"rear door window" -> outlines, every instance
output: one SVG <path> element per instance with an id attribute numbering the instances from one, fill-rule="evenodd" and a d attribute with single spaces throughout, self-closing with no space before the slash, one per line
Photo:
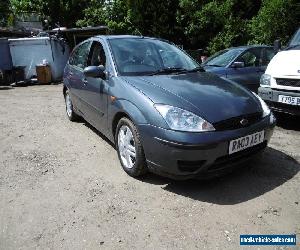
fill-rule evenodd
<path id="1" fill-rule="evenodd" d="M 267 66 L 273 57 L 274 57 L 275 53 L 274 49 L 272 48 L 265 48 L 264 51 L 263 65 L 261 66 Z"/>
<path id="2" fill-rule="evenodd" d="M 70 65 L 75 66 L 81 69 L 84 69 L 87 65 L 87 61 L 89 53 L 90 43 L 91 45 L 90 41 L 88 41 L 80 45 L 75 49 L 70 58 L 69 63 Z"/>
<path id="3" fill-rule="evenodd" d="M 246 68 L 247 67 L 263 67 L 267 66 L 275 54 L 273 48 L 264 47 L 261 47 L 257 48 L 253 48 L 248 50 L 241 55 L 236 61 L 239 61 L 244 62 Z"/>

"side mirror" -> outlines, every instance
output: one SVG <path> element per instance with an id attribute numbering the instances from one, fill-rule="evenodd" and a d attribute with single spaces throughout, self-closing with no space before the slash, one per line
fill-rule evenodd
<path id="1" fill-rule="evenodd" d="M 282 40 L 278 39 L 274 41 L 274 49 L 275 53 L 276 53 L 281 50 L 281 45 L 282 47 L 281 42 L 281 41 Z"/>
<path id="2" fill-rule="evenodd" d="M 234 68 L 241 68 L 245 67 L 245 63 L 244 62 L 236 61 L 232 63 L 231 67 Z"/>
<path id="3" fill-rule="evenodd" d="M 105 72 L 105 67 L 102 65 L 98 66 L 89 66 L 84 69 L 84 75 L 87 77 L 100 78 L 104 79 L 106 75 Z"/>

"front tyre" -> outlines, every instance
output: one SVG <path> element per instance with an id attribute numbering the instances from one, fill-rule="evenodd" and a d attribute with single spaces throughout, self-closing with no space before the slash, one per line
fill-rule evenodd
<path id="1" fill-rule="evenodd" d="M 139 133 L 136 127 L 132 122 L 132 121 L 127 118 L 121 118 L 117 126 L 115 139 L 116 143 L 116 147 L 118 154 L 119 159 L 124 170 L 127 174 L 133 177 L 137 177 L 142 175 L 147 172 L 147 167 L 142 145 L 141 142 Z"/>
<path id="2" fill-rule="evenodd" d="M 73 107 L 72 100 L 68 89 L 65 94 L 65 99 L 66 111 L 68 118 L 70 121 L 74 121 L 78 120 L 79 117 L 78 116 L 75 112 Z"/>

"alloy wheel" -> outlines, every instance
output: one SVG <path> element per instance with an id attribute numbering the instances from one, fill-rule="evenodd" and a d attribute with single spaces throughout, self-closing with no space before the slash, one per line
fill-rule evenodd
<path id="1" fill-rule="evenodd" d="M 69 95 L 70 94 L 67 94 L 65 99 L 66 105 L 66 111 L 68 116 L 71 117 L 72 115 L 72 104 L 71 99 Z"/>
<path id="2" fill-rule="evenodd" d="M 118 147 L 122 163 L 125 167 L 129 169 L 133 168 L 134 165 L 136 161 L 136 152 L 135 143 L 132 131 L 130 129 L 127 125 L 122 125 L 118 133 Z"/>

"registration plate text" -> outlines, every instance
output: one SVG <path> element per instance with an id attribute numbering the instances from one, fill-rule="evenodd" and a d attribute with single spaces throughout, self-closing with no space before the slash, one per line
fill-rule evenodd
<path id="1" fill-rule="evenodd" d="M 264 140 L 265 135 L 264 131 L 261 131 L 256 133 L 230 141 L 229 146 L 229 154 L 232 154 L 243 150 L 250 147 L 254 146 L 263 142 Z"/>
<path id="2" fill-rule="evenodd" d="M 281 95 L 279 95 L 278 98 L 278 102 L 292 105 L 300 105 L 300 97 L 296 97 Z"/>

